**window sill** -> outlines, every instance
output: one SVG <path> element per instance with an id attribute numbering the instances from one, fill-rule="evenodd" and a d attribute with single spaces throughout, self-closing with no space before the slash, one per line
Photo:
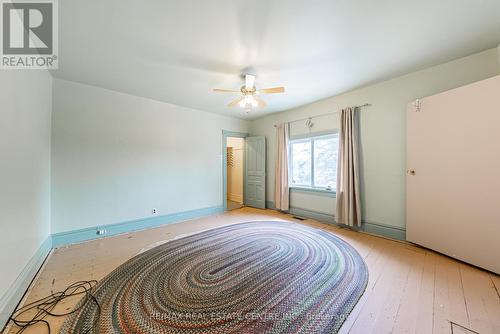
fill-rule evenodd
<path id="1" fill-rule="evenodd" d="M 303 192 L 314 193 L 318 195 L 321 195 L 331 197 L 336 197 L 336 192 L 335 190 L 331 190 L 316 188 L 305 187 L 295 186 L 290 186 L 289 188 L 291 192 Z"/>

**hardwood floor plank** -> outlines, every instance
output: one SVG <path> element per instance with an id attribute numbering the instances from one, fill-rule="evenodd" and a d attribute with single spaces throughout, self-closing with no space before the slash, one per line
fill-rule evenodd
<path id="1" fill-rule="evenodd" d="M 353 324 L 349 333 L 357 334 L 358 333 L 372 333 L 375 325 L 383 309 L 385 302 L 393 290 L 392 287 L 393 283 L 401 274 L 399 271 L 402 261 L 401 248 L 399 248 L 395 245 L 388 245 L 386 255 L 388 259 L 381 274 L 374 284 L 372 292 L 365 304 L 361 312 Z"/>
<path id="2" fill-rule="evenodd" d="M 470 319 L 470 324 L 469 328 L 482 334 L 494 334 L 500 333 L 500 299 L 498 296 L 497 291 L 490 277 L 489 273 L 474 267 L 461 263 L 459 265 L 462 278 L 466 303 Z"/>
<path id="3" fill-rule="evenodd" d="M 425 255 L 423 271 L 420 286 L 417 305 L 417 313 L 415 319 L 415 333 L 420 334 L 425 334 L 432 333 L 433 329 L 434 311 L 434 302 L 435 280 L 436 258 L 435 254 L 428 250 Z"/>
<path id="4" fill-rule="evenodd" d="M 494 273 L 489 273 L 489 276 L 496 291 L 499 298 L 500 298 L 500 275 L 492 274 Z"/>
<path id="5" fill-rule="evenodd" d="M 470 321 L 465 301 L 463 286 L 460 270 L 460 262 L 447 257 L 442 257 L 442 264 L 446 269 L 448 290 L 449 312 L 448 316 L 450 321 L 466 328 L 470 327 Z"/>
<path id="6" fill-rule="evenodd" d="M 442 255 L 436 254 L 436 264 L 435 281 L 433 333 L 451 333 L 451 320 L 466 327 L 470 324 L 468 317 L 460 281 L 460 273 L 453 270 L 453 264 L 450 263 L 450 259 Z"/>
<path id="7" fill-rule="evenodd" d="M 416 331 L 417 323 L 416 323 L 419 311 L 419 307 L 432 307 L 432 298 L 427 305 L 419 305 L 422 290 L 424 287 L 422 283 L 425 272 L 425 261 L 428 257 L 426 252 L 423 254 L 419 252 L 414 252 L 409 275 L 403 292 L 402 297 L 396 318 L 394 326 L 391 332 L 396 333 L 413 333 Z"/>
<path id="8" fill-rule="evenodd" d="M 384 270 L 389 257 L 387 256 L 386 251 L 387 244 L 379 240 L 374 240 L 374 246 L 372 250 L 365 259 L 365 261 L 369 270 L 369 278 L 365 292 L 356 305 L 344 323 L 344 324 L 339 332 L 341 334 L 349 333 L 352 326 L 362 311 L 365 304 L 373 292 L 374 287 Z"/>
<path id="9" fill-rule="evenodd" d="M 398 251 L 401 253 L 401 261 L 397 265 L 396 275 L 395 273 L 392 278 L 391 289 L 384 303 L 383 307 L 372 331 L 374 333 L 393 333 L 398 315 L 403 318 L 407 315 L 399 312 L 405 303 L 405 299 L 409 297 L 409 293 L 410 287 L 408 285 L 412 279 L 412 272 L 417 277 L 421 274 L 423 263 L 423 254 L 405 248 Z M 411 326 L 411 324 L 406 324 L 400 323 L 401 328 L 407 325 Z M 418 289 L 418 286 L 414 287 L 411 287 L 412 290 Z M 405 313 L 411 310 L 405 309 Z M 413 272 L 414 268 L 417 271 Z"/>

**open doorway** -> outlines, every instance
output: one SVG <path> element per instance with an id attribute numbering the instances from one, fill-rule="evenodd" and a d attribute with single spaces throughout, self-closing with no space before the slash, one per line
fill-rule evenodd
<path id="1" fill-rule="evenodd" d="M 228 211 L 240 208 L 244 206 L 243 192 L 244 186 L 244 138 L 236 137 L 226 137 L 226 158 L 227 156 L 226 171 L 227 178 L 226 187 L 226 207 Z"/>

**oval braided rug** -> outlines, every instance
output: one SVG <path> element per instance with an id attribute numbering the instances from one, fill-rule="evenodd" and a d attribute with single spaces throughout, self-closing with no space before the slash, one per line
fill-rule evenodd
<path id="1" fill-rule="evenodd" d="M 221 227 L 167 242 L 136 256 L 117 268 L 100 282 L 93 292 L 101 308 L 92 299 L 82 300 L 80 309 L 65 320 L 60 333 L 336 333 L 361 296 L 367 284 L 368 272 L 363 260 L 352 246 L 327 231 L 288 222 L 250 222 Z"/>

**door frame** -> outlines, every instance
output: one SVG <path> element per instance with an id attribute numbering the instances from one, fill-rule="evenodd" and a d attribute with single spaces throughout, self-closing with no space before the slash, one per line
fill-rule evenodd
<path id="1" fill-rule="evenodd" d="M 227 211 L 227 137 L 241 138 L 245 139 L 246 137 L 250 137 L 248 133 L 237 132 L 225 130 L 222 130 L 222 174 L 223 178 L 222 201 L 223 212 Z M 245 154 L 243 154 L 243 167 L 244 165 L 243 174 L 243 204 L 245 204 L 245 185 L 246 177 L 245 172 L 246 168 L 245 159 Z M 245 144 L 244 148 L 246 146 L 246 142 Z"/>

